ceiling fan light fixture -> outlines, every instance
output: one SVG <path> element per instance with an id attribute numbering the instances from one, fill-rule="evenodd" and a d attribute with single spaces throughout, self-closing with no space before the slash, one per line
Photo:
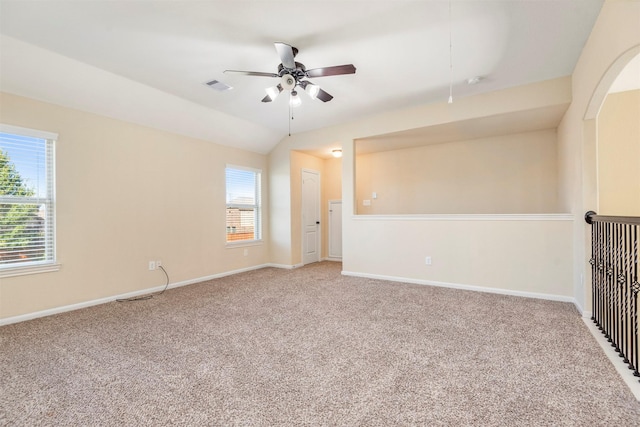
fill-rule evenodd
<path id="1" fill-rule="evenodd" d="M 319 87 L 309 82 L 308 81 L 305 87 L 305 90 L 309 96 L 313 99 L 316 99 L 320 89 Z"/>
<path id="2" fill-rule="evenodd" d="M 267 94 L 272 101 L 276 99 L 280 92 L 281 91 L 278 86 L 274 86 L 266 89 L 265 90 Z"/>
<path id="3" fill-rule="evenodd" d="M 295 90 L 291 92 L 290 99 L 290 106 L 295 108 L 296 107 L 300 106 L 302 102 L 301 103 L 301 98 L 298 96 L 297 91 L 295 91 Z"/>
<path id="4" fill-rule="evenodd" d="M 292 90 L 294 89 L 296 85 L 296 81 L 294 77 L 292 75 L 288 74 L 284 74 L 281 79 L 281 86 L 282 86 L 284 90 Z"/>
<path id="5" fill-rule="evenodd" d="M 272 101 L 277 98 L 280 93 L 280 92 L 276 86 L 272 86 L 265 89 L 265 92 L 267 92 L 267 95 Z"/>

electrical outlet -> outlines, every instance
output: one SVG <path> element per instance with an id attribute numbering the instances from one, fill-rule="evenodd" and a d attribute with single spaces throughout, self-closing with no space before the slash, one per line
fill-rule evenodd
<path id="1" fill-rule="evenodd" d="M 156 262 L 154 261 L 149 261 L 148 265 L 148 269 L 151 271 L 156 269 Z"/>
<path id="2" fill-rule="evenodd" d="M 162 261 L 160 260 L 158 260 L 155 262 L 156 268 L 160 268 L 162 265 Z"/>
<path id="3" fill-rule="evenodd" d="M 429 266 L 432 265 L 432 260 L 431 256 L 427 256 L 426 258 L 425 256 L 425 264 Z"/>

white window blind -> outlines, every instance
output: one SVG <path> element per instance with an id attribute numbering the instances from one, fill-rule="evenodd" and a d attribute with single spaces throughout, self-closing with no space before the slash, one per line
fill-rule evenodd
<path id="1" fill-rule="evenodd" d="M 261 171 L 253 169 L 234 166 L 227 166 L 226 171 L 226 242 L 233 242 L 252 241 L 261 239 Z"/>
<path id="2" fill-rule="evenodd" d="M 57 136 L 44 132 L 4 125 L 0 125 L 0 272 L 5 269 L 22 266 L 26 267 L 41 264 L 51 264 L 55 262 L 54 197 L 54 142 Z"/>

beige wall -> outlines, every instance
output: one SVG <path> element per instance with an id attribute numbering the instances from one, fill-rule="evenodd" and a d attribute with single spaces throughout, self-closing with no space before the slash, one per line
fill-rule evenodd
<path id="1" fill-rule="evenodd" d="M 291 214 L 292 209 L 291 176 L 291 165 L 290 152 L 287 150 L 274 150 L 268 155 L 269 165 L 269 176 L 270 216 L 269 228 L 271 238 L 269 242 L 269 250 L 272 264 L 280 266 L 292 266 L 292 229 L 291 224 L 292 218 Z"/>
<path id="2" fill-rule="evenodd" d="M 269 263 L 268 244 L 248 247 L 248 255 L 244 256 L 244 248 L 226 248 L 225 243 L 225 165 L 229 163 L 263 169 L 263 188 L 268 188 L 268 169 L 266 156 L 239 150 L 8 94 L 0 94 L 1 121 L 6 124 L 58 133 L 56 156 L 57 257 L 62 266 L 58 272 L 3 278 L 0 287 L 0 317 L 6 318 L 151 288 L 166 283 L 162 270 L 148 271 L 148 260 L 161 259 L 173 283 L 189 280 Z M 269 204 L 264 203 L 264 223 L 269 225 Z M 265 225 L 263 236 L 269 242 L 269 229 Z"/>
<path id="3" fill-rule="evenodd" d="M 356 156 L 356 209 L 358 214 L 501 214 L 524 213 L 557 213 L 557 154 L 556 133 L 554 129 L 548 130 L 445 143 L 360 155 Z M 370 206 L 365 206 L 362 200 L 370 200 Z M 377 196 L 376 200 L 371 197 L 374 191 Z M 365 140 L 355 144 L 368 144 Z"/>
<path id="4" fill-rule="evenodd" d="M 427 218 L 409 220 L 362 216 L 350 222 L 350 231 L 359 236 L 358 240 L 345 240 L 344 252 L 350 255 L 345 271 L 373 276 L 397 278 L 420 283 L 451 285 L 480 288 L 497 289 L 507 292 L 561 297 L 568 300 L 572 298 L 571 277 L 571 220 L 564 217 L 532 218 L 523 217 L 501 218 L 497 217 Z M 427 266 L 424 259 L 431 256 L 432 264 Z"/>
<path id="5" fill-rule="evenodd" d="M 597 149 L 598 187 L 598 214 L 606 215 L 640 216 L 640 90 L 608 94 L 598 116 L 598 145 Z"/>
<path id="6" fill-rule="evenodd" d="M 630 60 L 640 52 L 640 2 L 634 1 L 606 0 L 572 75 L 572 90 L 573 100 L 558 128 L 560 202 L 563 209 L 572 212 L 576 219 L 573 232 L 574 292 L 579 305 L 590 312 L 590 266 L 588 262 L 590 255 L 589 227 L 582 218 L 588 210 L 597 210 L 597 134 L 596 117 L 609 88 L 619 73 Z"/>

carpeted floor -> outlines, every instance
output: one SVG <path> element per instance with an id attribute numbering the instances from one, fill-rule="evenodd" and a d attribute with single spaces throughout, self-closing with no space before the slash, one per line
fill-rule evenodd
<path id="1" fill-rule="evenodd" d="M 0 328 L 0 425 L 20 426 L 205 426 L 391 426 L 398 425 L 549 426 L 640 425 L 640 406 L 618 376 L 571 304 L 340 276 L 341 264 L 324 262 L 289 271 L 269 268 L 175 289 L 147 301 L 108 304 Z"/>

